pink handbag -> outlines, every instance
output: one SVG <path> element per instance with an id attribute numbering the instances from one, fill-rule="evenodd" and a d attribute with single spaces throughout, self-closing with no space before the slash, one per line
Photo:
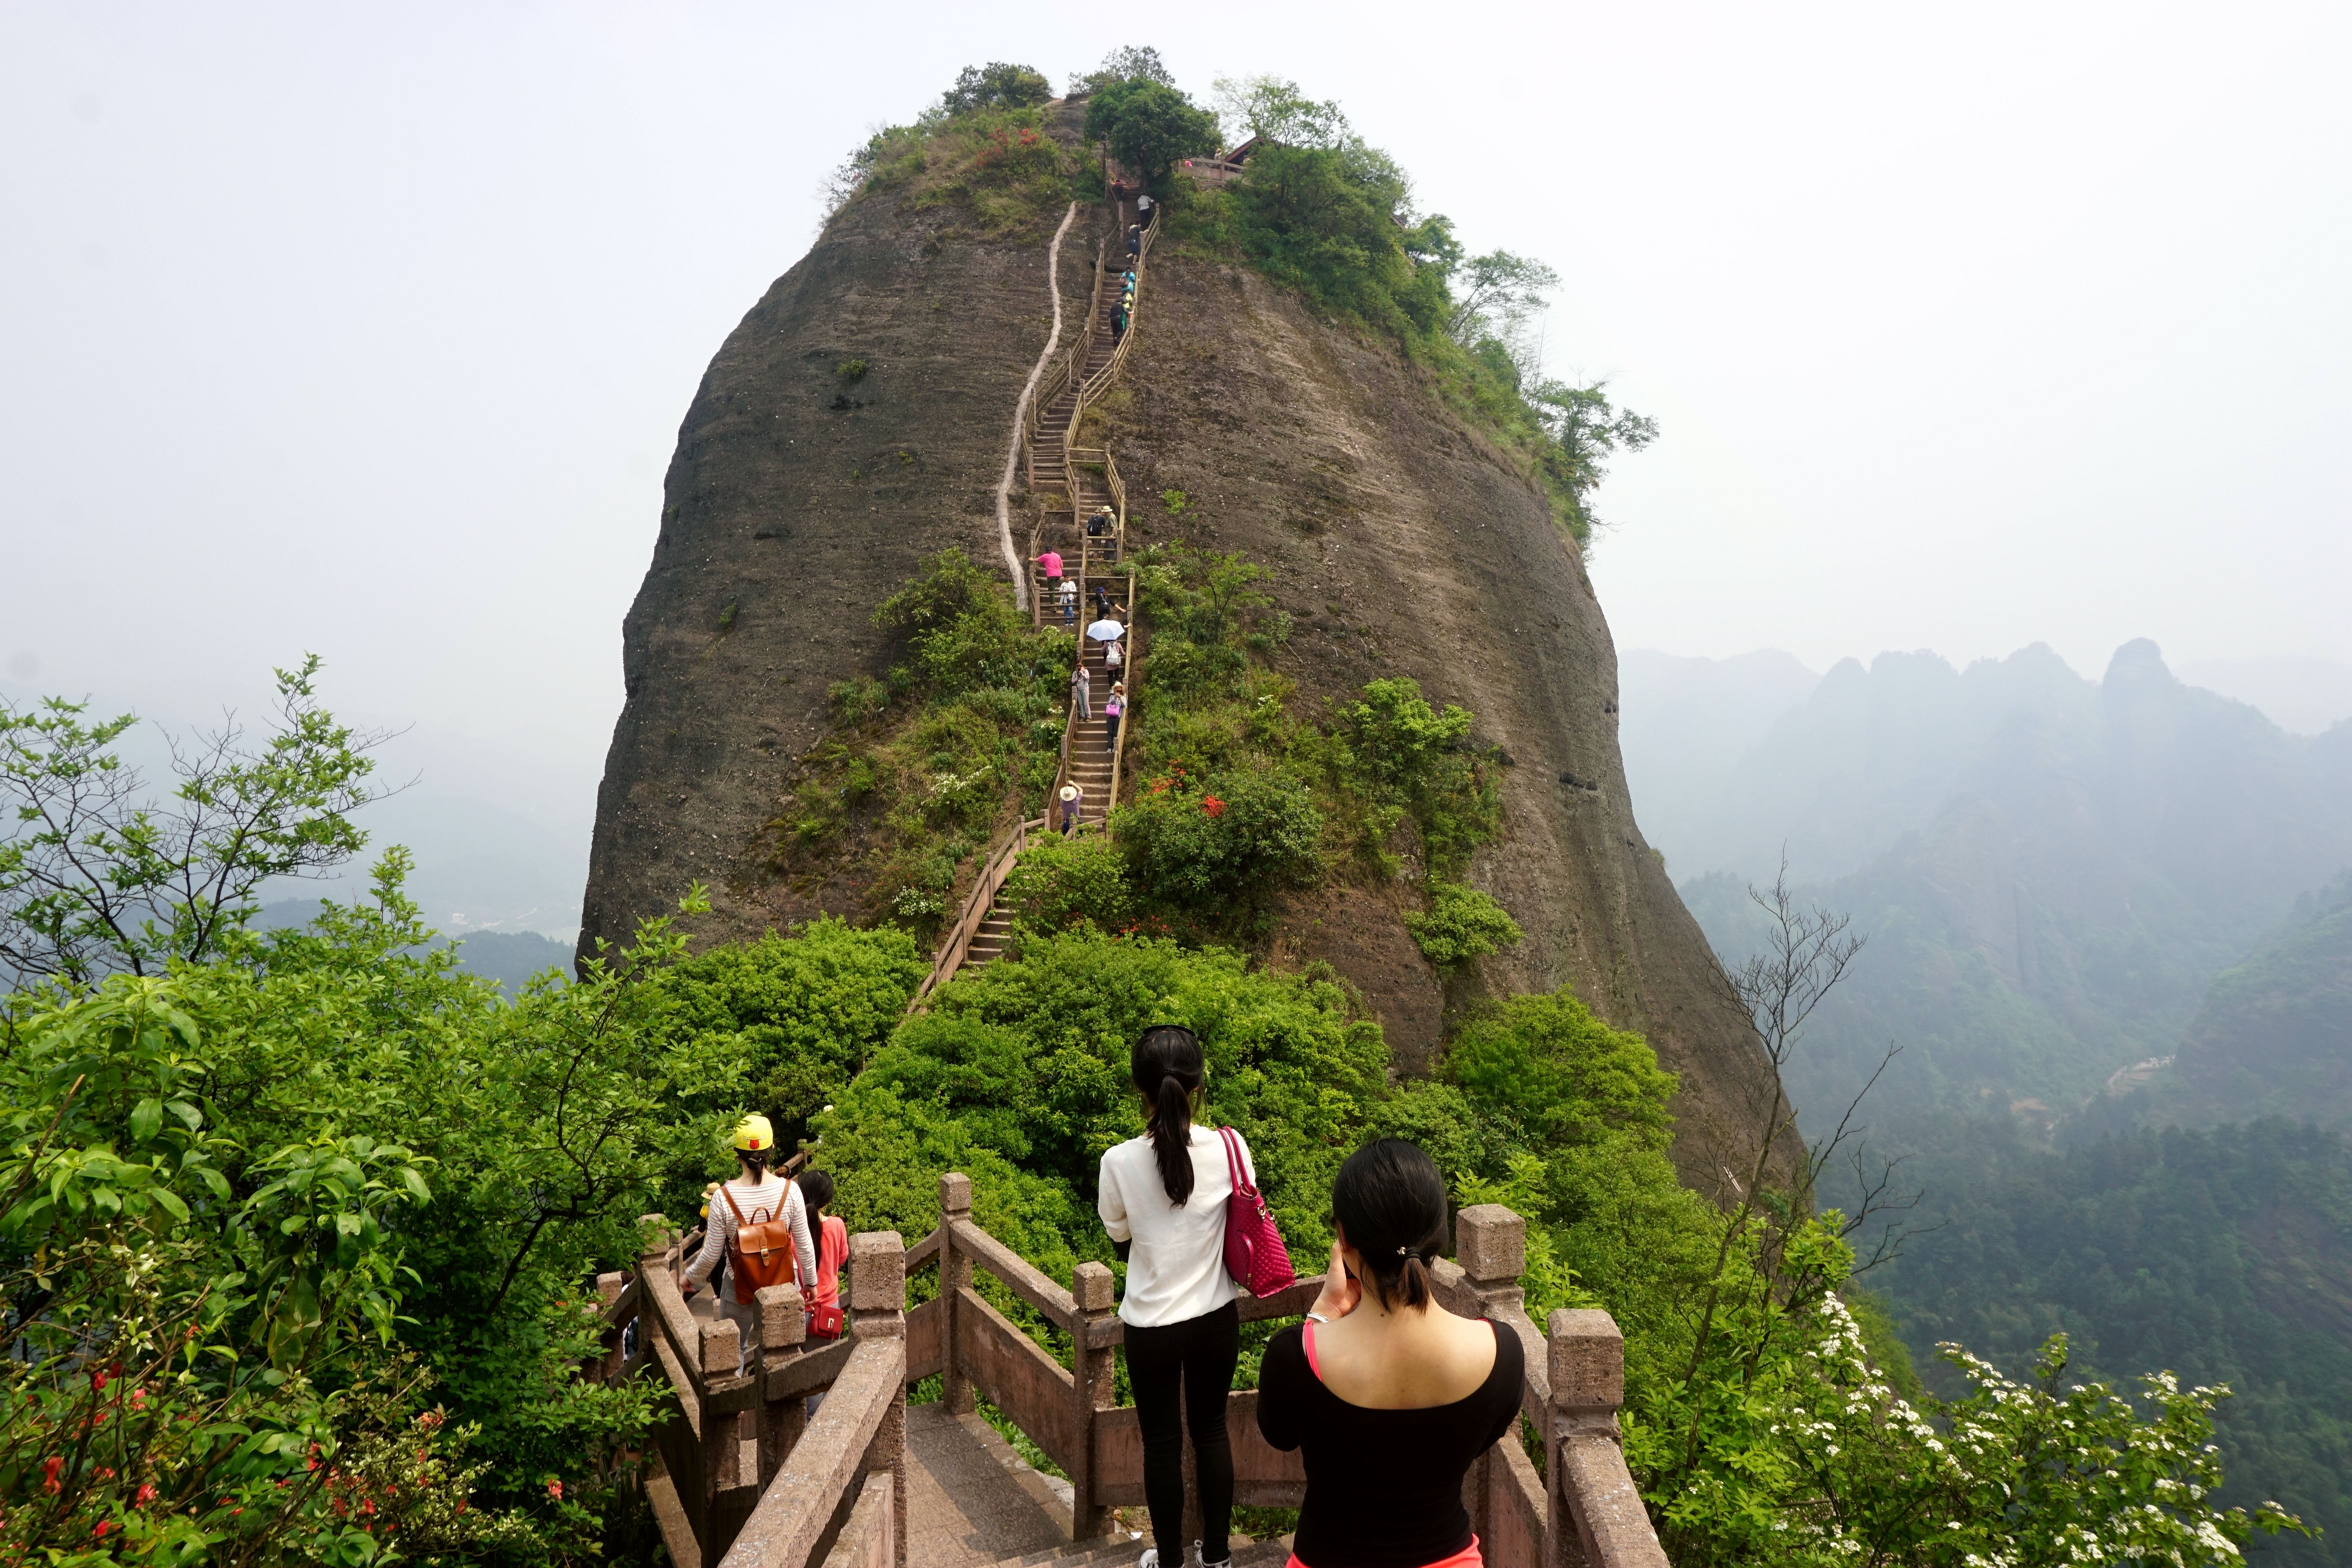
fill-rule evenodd
<path id="1" fill-rule="evenodd" d="M 1239 1155 L 1238 1138 L 1230 1127 L 1219 1129 L 1225 1145 L 1233 1190 L 1225 1223 L 1224 1262 L 1229 1275 L 1255 1297 L 1267 1297 L 1294 1284 L 1297 1277 L 1285 1244 L 1263 1196 L 1250 1180 Z"/>

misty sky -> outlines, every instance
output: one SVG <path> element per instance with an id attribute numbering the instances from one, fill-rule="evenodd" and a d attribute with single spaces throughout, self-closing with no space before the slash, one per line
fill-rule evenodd
<path id="1" fill-rule="evenodd" d="M 814 237 L 821 177 L 873 123 L 909 119 L 968 62 L 1013 58 L 1062 79 L 1119 43 L 1153 43 L 1198 94 L 1220 73 L 1277 72 L 1340 102 L 1475 249 L 1502 246 L 1549 260 L 1566 281 L 1546 332 L 1548 371 L 1602 377 L 1665 431 L 1602 491 L 1595 572 L 1620 645 L 1711 655 L 1780 647 L 1811 663 L 1926 647 L 1963 661 L 2043 639 L 2092 676 L 2126 638 L 2153 636 L 2176 662 L 2296 654 L 2352 663 L 2352 54 L 2345 5 L 1253 6 L 1244 25 L 1171 8 L 1057 5 L 150 5 L 2 3 L 0 44 L 0 689 L 62 690 L 170 718 L 255 700 L 269 665 L 320 651 L 338 709 L 409 731 L 394 758 L 443 793 L 499 797 L 582 846 L 619 694 L 618 625 L 650 555 L 663 467 L 698 374 L 726 332 Z"/>

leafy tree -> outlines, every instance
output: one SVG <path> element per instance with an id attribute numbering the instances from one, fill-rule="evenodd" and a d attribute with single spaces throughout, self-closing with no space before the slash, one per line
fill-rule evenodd
<path id="1" fill-rule="evenodd" d="M 1308 100 L 1296 82 L 1264 73 L 1241 79 L 1217 78 L 1213 85 L 1213 98 L 1229 129 L 1228 135 L 1234 144 L 1256 137 L 1266 142 L 1297 146 L 1333 147 L 1352 135 L 1347 120 L 1338 102 Z"/>
<path id="2" fill-rule="evenodd" d="M 1589 497 L 1605 476 L 1604 460 L 1620 449 L 1631 452 L 1643 449 L 1659 433 L 1655 419 L 1613 407 L 1601 381 L 1580 388 L 1549 380 L 1534 386 L 1529 395 L 1554 446 L 1543 455 L 1546 472 L 1570 495 L 1577 519 L 1590 528 Z"/>
<path id="3" fill-rule="evenodd" d="M 164 802 L 148 800 L 143 778 L 117 757 L 113 744 L 138 721 L 128 715 L 93 724 L 82 720 L 88 706 L 53 698 L 28 710 L 0 703 L 0 816 L 10 819 L 0 840 L 0 976 L 16 986 L 46 979 L 87 991 L 109 973 L 159 973 L 173 961 L 203 962 L 258 911 L 254 889 L 270 878 L 320 874 L 349 861 L 364 841 L 349 815 L 382 795 L 367 783 L 375 764 L 365 753 L 383 738 L 338 724 L 316 700 L 313 679 L 321 662 L 313 655 L 296 669 L 277 671 L 279 724 L 258 746 L 237 725 L 170 742 L 174 787 Z"/>
<path id="4" fill-rule="evenodd" d="M 1215 152 L 1219 140 L 1216 115 L 1193 104 L 1186 95 L 1170 84 L 1148 76 L 1135 76 L 1098 88 L 1089 100 L 1084 133 L 1105 141 L 1112 156 L 1122 165 L 1134 170 L 1149 189 L 1164 192 L 1173 168 L 1181 158 Z"/>
<path id="5" fill-rule="evenodd" d="M 5 1299 L 10 1354 L 0 1362 L 0 1550 L 9 1562 L 372 1562 L 388 1538 L 427 1553 L 527 1542 L 527 1522 L 465 1507 L 483 1468 L 459 1468 L 452 1458 L 474 1434 L 415 1405 L 430 1381 L 390 1348 L 397 1321 L 421 1281 L 404 1263 L 405 1218 L 429 1205 L 428 1160 L 398 1144 L 320 1128 L 305 1139 L 247 1150 L 205 1095 L 207 1058 L 225 1042 L 209 1033 L 197 971 L 163 977 L 114 976 L 79 998 L 58 994 L 12 1023 L 0 1070 L 0 1299 Z"/>
<path id="6" fill-rule="evenodd" d="M 1442 968 L 1456 966 L 1474 958 L 1489 955 L 1520 941 L 1524 932 L 1505 909 L 1489 895 L 1461 883 L 1436 880 L 1429 885 L 1430 908 L 1426 912 L 1406 913 L 1403 922 L 1426 958 Z"/>
<path id="7" fill-rule="evenodd" d="M 1174 89 L 1176 80 L 1154 47 L 1124 46 L 1108 52 L 1100 67 L 1091 72 L 1072 74 L 1070 94 L 1098 93 L 1108 88 L 1131 81 L 1149 81 Z"/>
<path id="8" fill-rule="evenodd" d="M 1055 97 L 1049 80 L 1041 73 L 1028 66 L 992 61 L 982 67 L 965 66 L 954 85 L 944 93 L 936 112 L 944 118 L 987 109 L 1024 109 L 1045 104 Z"/>

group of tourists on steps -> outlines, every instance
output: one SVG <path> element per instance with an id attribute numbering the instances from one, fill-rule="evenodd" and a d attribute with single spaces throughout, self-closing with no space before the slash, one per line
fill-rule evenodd
<path id="1" fill-rule="evenodd" d="M 723 1264 L 728 1284 L 718 1291 L 718 1312 L 739 1326 L 739 1374 L 758 1341 L 756 1290 L 783 1282 L 799 1284 L 812 1338 L 838 1338 L 844 1321 L 839 1304 L 839 1273 L 849 1249 L 845 1221 L 824 1213 L 834 1196 L 833 1180 L 822 1171 L 807 1171 L 793 1182 L 771 1170 L 775 1142 L 769 1119 L 753 1113 L 739 1123 L 732 1140 L 739 1174 L 723 1184 L 712 1184 L 706 1193 L 704 1245 L 686 1270 L 682 1291 L 690 1298 Z"/>

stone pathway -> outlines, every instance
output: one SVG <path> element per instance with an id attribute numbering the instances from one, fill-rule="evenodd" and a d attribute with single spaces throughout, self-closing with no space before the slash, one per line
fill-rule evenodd
<path id="1" fill-rule="evenodd" d="M 1069 1547 L 1067 1500 L 1055 1499 L 1051 1479 L 1022 1464 L 1003 1439 L 977 1415 L 957 1417 L 934 1403 L 909 1406 L 907 1410 L 908 1563 L 925 1568 L 974 1568 Z M 1047 1505 L 1058 1500 L 1058 1517 Z"/>

